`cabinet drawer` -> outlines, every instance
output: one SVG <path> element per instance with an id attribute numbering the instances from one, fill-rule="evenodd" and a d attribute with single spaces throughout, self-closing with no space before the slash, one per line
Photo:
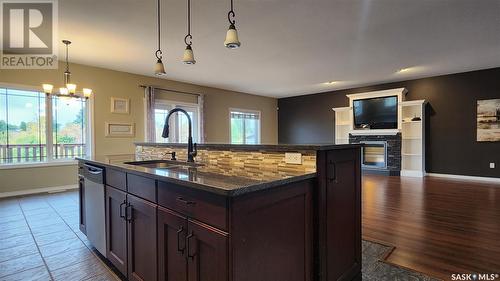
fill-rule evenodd
<path id="1" fill-rule="evenodd" d="M 223 230 L 227 231 L 227 205 L 225 197 L 193 189 L 170 183 L 158 181 L 158 204 L 164 207 L 169 208 L 187 216 L 195 219 Z"/>
<path id="2" fill-rule="evenodd" d="M 110 168 L 106 168 L 106 184 L 113 187 L 121 190 L 126 191 L 127 187 L 126 182 L 126 173 Z"/>
<path id="3" fill-rule="evenodd" d="M 156 180 L 132 174 L 127 174 L 127 178 L 128 192 L 132 194 L 142 198 L 156 203 Z"/>

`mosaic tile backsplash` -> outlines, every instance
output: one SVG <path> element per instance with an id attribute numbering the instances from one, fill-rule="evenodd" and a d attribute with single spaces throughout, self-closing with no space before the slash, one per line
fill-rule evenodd
<path id="1" fill-rule="evenodd" d="M 244 166 L 246 171 L 254 167 L 256 172 L 264 170 L 294 173 L 298 172 L 305 173 L 311 173 L 316 172 L 316 151 L 311 150 L 305 151 L 295 151 L 302 154 L 302 164 L 291 164 L 285 163 L 285 152 L 281 152 L 260 150 L 253 151 L 243 150 L 220 150 L 211 148 L 209 149 L 198 149 L 196 161 L 206 164 L 211 164 L 215 167 L 233 167 L 237 169 Z M 170 159 L 171 155 L 166 153 L 175 151 L 178 160 L 182 160 L 187 159 L 187 149 L 185 148 L 162 146 L 146 146 L 136 145 L 136 156 L 144 160 L 163 159 Z"/>

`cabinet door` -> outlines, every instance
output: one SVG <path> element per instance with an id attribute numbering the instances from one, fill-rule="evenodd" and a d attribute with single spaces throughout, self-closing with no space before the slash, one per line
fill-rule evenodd
<path id="1" fill-rule="evenodd" d="M 188 281 L 228 281 L 228 234 L 205 224 L 189 219 L 188 222 L 188 235 L 186 239 L 186 246 L 188 265 Z"/>
<path id="2" fill-rule="evenodd" d="M 351 280 L 361 271 L 361 181 L 360 160 L 361 158 L 359 149 L 351 150 L 335 150 L 327 152 L 324 166 L 326 177 L 322 179 L 324 183 L 323 188 L 320 188 L 320 225 L 324 227 L 320 231 L 320 239 L 322 279 L 326 281 L 335 280 Z"/>
<path id="3" fill-rule="evenodd" d="M 187 281 L 186 254 L 187 219 L 181 215 L 169 209 L 158 207 L 158 270 L 159 274 L 158 279 L 160 281 Z"/>
<path id="4" fill-rule="evenodd" d="M 106 186 L 106 231 L 107 241 L 106 250 L 108 259 L 122 274 L 127 275 L 127 225 L 125 219 L 126 193 L 123 192 L 109 186 Z"/>
<path id="5" fill-rule="evenodd" d="M 156 281 L 157 279 L 157 221 L 157 206 L 149 202 L 129 194 L 128 193 L 127 198 L 128 205 L 126 214 L 128 222 L 128 276 L 129 280 L 146 281 Z"/>
<path id="6" fill-rule="evenodd" d="M 85 183 L 84 178 L 83 176 L 79 176 L 79 228 L 82 233 L 86 234 L 85 217 L 85 195 L 84 197 L 85 191 Z"/>

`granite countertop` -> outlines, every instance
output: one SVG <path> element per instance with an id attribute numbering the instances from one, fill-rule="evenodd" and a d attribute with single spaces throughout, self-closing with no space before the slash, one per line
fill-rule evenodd
<path id="1" fill-rule="evenodd" d="M 93 164 L 118 169 L 131 173 L 153 178 L 163 181 L 168 182 L 225 196 L 237 196 L 307 179 L 314 178 L 316 173 L 285 170 L 280 167 L 276 167 L 276 169 L 263 168 L 259 166 L 242 166 L 226 165 L 196 162 L 203 165 L 195 167 L 181 166 L 170 168 L 149 168 L 135 165 L 125 164 L 125 162 L 145 160 L 133 155 L 110 155 L 108 156 L 101 156 L 76 158 Z"/>
<path id="2" fill-rule="evenodd" d="M 343 149 L 351 147 L 359 147 L 361 144 L 345 144 L 341 145 L 329 144 L 302 144 L 298 145 L 292 144 L 261 144 L 257 145 L 237 144 L 206 143 L 201 144 L 197 144 L 199 149 L 233 150 L 255 150 L 278 151 L 301 151 L 310 150 L 317 151 L 326 150 Z M 135 145 L 140 146 L 149 146 L 160 147 L 164 146 L 169 147 L 173 147 L 186 148 L 188 144 L 180 143 L 163 143 L 141 142 L 136 142 Z"/>

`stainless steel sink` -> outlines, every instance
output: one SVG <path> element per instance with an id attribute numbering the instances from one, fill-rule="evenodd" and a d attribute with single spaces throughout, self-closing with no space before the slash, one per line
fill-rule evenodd
<path id="1" fill-rule="evenodd" d="M 144 161 L 140 161 L 124 162 L 124 164 L 140 166 L 148 168 L 165 169 L 167 169 L 177 167 L 194 167 L 203 166 L 203 164 L 188 162 L 169 160 L 148 160 Z"/>

